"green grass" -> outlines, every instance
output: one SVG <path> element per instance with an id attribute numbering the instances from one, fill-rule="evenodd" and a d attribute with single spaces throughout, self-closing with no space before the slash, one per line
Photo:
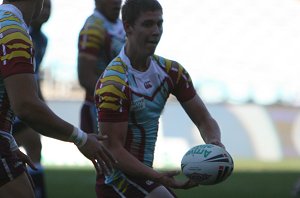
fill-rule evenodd
<path id="1" fill-rule="evenodd" d="M 176 194 L 181 198 L 196 198 L 200 197 L 207 198 L 285 198 L 291 198 L 291 189 L 297 179 L 300 178 L 300 160 L 287 160 L 284 162 L 276 163 L 272 162 L 242 161 L 237 161 L 235 165 L 235 169 L 232 175 L 225 182 L 211 186 L 202 186 L 187 190 L 176 190 Z M 68 168 L 46 167 L 46 177 L 48 197 L 51 198 L 91 198 L 95 197 L 94 187 L 95 181 L 95 171 L 91 168 Z M 184 180 L 184 176 L 180 175 L 179 178 Z"/>

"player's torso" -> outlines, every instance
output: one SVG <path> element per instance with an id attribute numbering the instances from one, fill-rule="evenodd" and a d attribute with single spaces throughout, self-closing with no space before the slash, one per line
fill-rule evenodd
<path id="1" fill-rule="evenodd" d="M 1 75 L 0 80 L 0 130 L 10 132 L 12 123 L 14 118 L 14 114 L 12 111 L 4 83 L 4 78 L 10 75 L 18 73 L 26 72 L 30 72 L 30 73 L 34 71 L 34 66 L 33 53 L 34 55 L 33 45 L 30 37 L 26 29 L 27 27 L 24 22 L 17 16 L 19 12 L 11 12 L 16 10 L 14 9 L 10 11 L 11 7 L 1 5 L 0 8 L 0 41 L 1 45 L 0 56 L 1 57 L 0 70 Z M 21 62 L 23 62 L 26 68 L 22 68 L 23 65 L 17 64 Z"/>
<path id="2" fill-rule="evenodd" d="M 172 89 L 172 81 L 170 77 L 163 68 L 159 65 L 157 61 L 152 58 L 148 69 L 144 72 L 138 71 L 129 66 L 127 73 L 127 79 L 129 90 L 130 106 L 129 110 L 127 143 L 126 145 L 128 150 L 139 159 L 149 166 L 152 166 L 154 155 L 155 144 L 157 139 L 158 126 L 159 122 L 159 118 Z"/>
<path id="3" fill-rule="evenodd" d="M 107 20 L 100 12 L 96 11 L 95 10 L 94 14 L 87 19 L 83 29 L 80 34 L 80 41 L 81 48 L 86 48 L 82 50 L 86 53 L 90 53 L 98 58 L 98 67 L 100 73 L 103 71 L 113 58 L 117 56 L 125 42 L 125 34 L 122 23 L 119 19 L 116 23 L 112 23 Z"/>

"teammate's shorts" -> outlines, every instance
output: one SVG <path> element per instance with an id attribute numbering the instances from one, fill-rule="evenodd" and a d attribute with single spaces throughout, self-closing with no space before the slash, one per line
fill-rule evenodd
<path id="1" fill-rule="evenodd" d="M 16 155 L 15 156 L 11 150 L 10 151 L 10 147 L 9 143 L 5 137 L 0 136 L 0 187 L 9 182 L 13 180 L 22 174 L 26 169 L 24 164 L 18 159 Z"/>
<path id="2" fill-rule="evenodd" d="M 96 111 L 97 111 L 94 103 L 86 100 L 83 104 L 81 108 L 81 111 L 80 128 L 84 131 L 88 133 L 97 133 L 98 131 L 97 115 Z"/>
<path id="3" fill-rule="evenodd" d="M 131 198 L 143 198 L 147 196 L 148 194 L 156 188 L 162 185 L 160 184 L 149 180 L 139 179 L 134 179 L 130 178 L 125 180 L 121 178 L 118 182 L 117 180 L 113 185 L 107 185 L 102 183 L 102 184 L 97 182 L 96 185 L 96 192 L 97 198 L 118 198 L 122 197 Z M 174 192 L 170 189 L 166 188 L 174 197 L 175 198 L 177 197 Z"/>

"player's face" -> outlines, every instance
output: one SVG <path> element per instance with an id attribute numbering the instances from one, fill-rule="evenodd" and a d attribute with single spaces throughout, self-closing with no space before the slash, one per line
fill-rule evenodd
<path id="1" fill-rule="evenodd" d="M 101 2 L 101 11 L 109 20 L 113 22 L 117 20 L 119 16 L 121 7 L 122 0 L 100 0 Z"/>
<path id="2" fill-rule="evenodd" d="M 129 26 L 126 31 L 127 33 L 128 41 L 132 47 L 136 48 L 136 52 L 137 51 L 145 55 L 149 56 L 153 55 L 162 35 L 163 31 L 163 23 L 162 12 L 158 10 L 156 11 L 149 11 L 142 13 L 133 26 Z"/>

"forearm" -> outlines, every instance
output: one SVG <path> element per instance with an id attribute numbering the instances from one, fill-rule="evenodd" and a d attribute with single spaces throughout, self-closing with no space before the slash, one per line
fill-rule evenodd
<path id="1" fill-rule="evenodd" d="M 118 162 L 117 167 L 119 169 L 126 174 L 131 176 L 134 177 L 148 179 L 154 181 L 159 180 L 157 179 L 161 177 L 161 174 L 153 169 L 153 168 L 147 166 L 141 162 L 126 150 L 124 148 L 114 149 L 109 148 L 109 149 L 113 154 L 116 158 Z"/>
<path id="2" fill-rule="evenodd" d="M 206 118 L 206 121 L 205 121 L 200 125 L 197 126 L 205 143 L 208 143 L 221 142 L 221 134 L 220 129 L 216 121 L 210 116 Z"/>
<path id="3" fill-rule="evenodd" d="M 18 117 L 28 124 L 30 127 L 42 134 L 46 136 L 50 137 L 64 141 L 69 141 L 69 137 L 70 137 L 74 128 L 72 125 L 58 117 L 43 101 L 39 100 L 38 102 L 33 102 L 25 104 L 27 108 L 23 108 L 23 110 L 19 111 L 16 112 Z"/>
<path id="4" fill-rule="evenodd" d="M 87 94 L 93 96 L 94 94 L 95 86 L 99 76 L 95 74 L 91 75 L 87 78 L 81 77 L 79 81 L 80 81 L 80 85 L 84 88 Z"/>

